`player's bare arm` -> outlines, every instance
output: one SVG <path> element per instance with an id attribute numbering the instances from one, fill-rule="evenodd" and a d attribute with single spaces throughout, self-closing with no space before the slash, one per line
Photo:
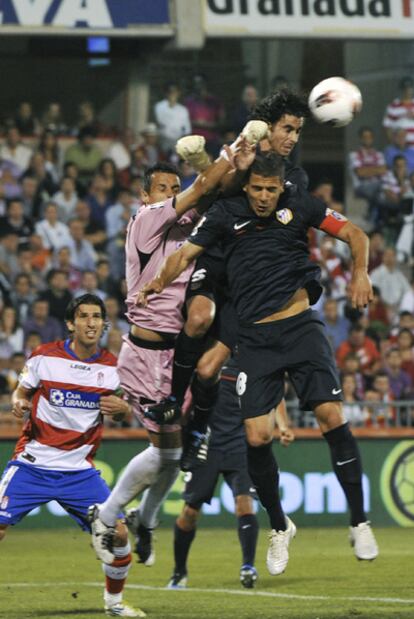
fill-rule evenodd
<path id="1" fill-rule="evenodd" d="M 32 407 L 31 399 L 32 395 L 32 390 L 26 388 L 19 385 L 12 394 L 11 398 L 12 404 L 12 413 L 16 418 L 20 419 L 24 417 L 24 415 L 30 412 Z"/>
<path id="2" fill-rule="evenodd" d="M 290 422 L 289 417 L 287 411 L 285 400 L 282 400 L 279 404 L 275 410 L 275 416 L 277 425 L 279 429 L 279 440 L 281 444 L 285 447 L 289 446 L 289 444 L 293 442 L 295 438 L 293 430 L 290 426 Z"/>
<path id="3" fill-rule="evenodd" d="M 100 411 L 102 415 L 110 416 L 115 417 L 122 417 L 131 413 L 131 407 L 129 403 L 121 397 L 114 394 L 106 396 L 102 396 L 100 399 Z"/>
<path id="4" fill-rule="evenodd" d="M 205 248 L 186 241 L 179 249 L 168 256 L 155 278 L 146 284 L 139 292 L 137 296 L 136 303 L 138 305 L 146 306 L 148 302 L 148 296 L 151 294 L 159 294 L 173 281 L 197 258 L 202 254 Z"/>
<path id="5" fill-rule="evenodd" d="M 353 262 L 352 277 L 350 286 L 352 306 L 359 309 L 363 309 L 373 298 L 372 287 L 367 268 L 368 264 L 369 240 L 363 230 L 348 220 L 346 224 L 334 235 L 339 239 L 345 242 L 350 246 Z"/>

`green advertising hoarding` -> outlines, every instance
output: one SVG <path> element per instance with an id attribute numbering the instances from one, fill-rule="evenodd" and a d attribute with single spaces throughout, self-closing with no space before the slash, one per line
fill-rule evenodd
<path id="1" fill-rule="evenodd" d="M 281 471 L 280 480 L 283 507 L 299 526 L 346 526 L 348 522 L 347 508 L 344 495 L 331 468 L 329 451 L 324 441 L 316 439 L 298 440 L 286 449 L 274 442 L 274 447 Z M 364 465 L 364 476 L 365 506 L 370 518 L 376 526 L 396 525 L 405 526 L 414 526 L 414 440 L 364 439 L 359 441 Z M 100 448 L 95 464 L 111 488 L 128 461 L 148 444 L 144 441 L 132 440 L 105 440 Z M 234 505 L 232 495 L 227 485 L 220 479 L 212 503 L 203 507 L 203 526 L 234 526 Z M 70 519 L 56 503 L 51 503 L 31 512 L 19 526 L 29 528 L 68 526 Z M 181 491 L 184 485 L 184 474 L 181 474 L 164 505 L 160 516 L 161 526 L 171 526 L 182 507 Z M 14 441 L 0 441 L 0 465 L 2 471 L 14 447 Z M 259 508 L 259 518 L 263 526 L 267 526 L 265 513 Z"/>

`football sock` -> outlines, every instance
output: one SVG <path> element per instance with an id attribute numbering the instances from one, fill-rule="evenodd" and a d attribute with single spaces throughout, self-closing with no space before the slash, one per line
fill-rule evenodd
<path id="1" fill-rule="evenodd" d="M 121 475 L 107 500 L 99 507 L 99 517 L 107 526 L 114 526 L 119 514 L 127 504 L 155 480 L 161 465 L 161 450 L 151 445 L 131 460 L 126 467 Z"/>
<path id="2" fill-rule="evenodd" d="M 243 556 L 242 564 L 254 566 L 256 548 L 258 533 L 258 524 L 256 516 L 253 514 L 249 514 L 238 517 L 238 534 L 240 543 L 242 550 L 242 558 Z"/>
<path id="3" fill-rule="evenodd" d="M 286 530 L 286 522 L 279 495 L 279 472 L 277 463 L 272 450 L 272 443 L 256 447 L 248 446 L 248 463 L 249 473 L 258 496 L 262 505 L 267 510 L 271 528 L 277 531 L 282 531 Z"/>
<path id="4" fill-rule="evenodd" d="M 114 547 L 113 551 L 115 556 L 115 558 L 111 565 L 106 564 L 102 564 L 103 570 L 105 574 L 106 585 L 104 595 L 105 603 L 112 605 L 119 603 L 122 599 L 122 593 L 131 563 L 131 549 L 129 541 L 124 547 Z"/>
<path id="5" fill-rule="evenodd" d="M 172 377 L 172 384 L 171 393 L 176 399 L 179 405 L 182 405 L 187 390 L 191 381 L 192 376 L 198 360 L 204 351 L 205 347 L 205 337 L 196 338 L 188 336 L 183 329 L 178 336 L 176 341 Z"/>
<path id="6" fill-rule="evenodd" d="M 351 526 L 357 526 L 358 524 L 367 520 L 363 505 L 362 474 L 362 465 L 359 450 L 356 441 L 349 428 L 349 423 L 343 425 L 323 434 L 328 443 L 330 449 L 333 468 L 340 484 L 344 491 L 351 513 Z"/>
<path id="7" fill-rule="evenodd" d="M 139 507 L 139 522 L 145 527 L 149 529 L 154 529 L 158 523 L 158 514 L 161 506 L 170 491 L 178 476 L 180 469 L 180 460 L 182 452 L 181 448 L 161 449 L 161 466 L 151 486 L 144 491 Z"/>
<path id="8" fill-rule="evenodd" d="M 196 529 L 188 531 L 183 530 L 175 523 L 174 534 L 174 549 L 175 571 L 180 572 L 187 572 L 187 560 L 190 548 L 196 534 Z"/>
<path id="9" fill-rule="evenodd" d="M 202 433 L 206 433 L 209 418 L 217 398 L 219 386 L 219 382 L 211 383 L 207 384 L 200 381 L 196 374 L 191 384 L 191 390 L 193 398 L 193 417 L 189 424 L 188 429 L 192 431 L 196 431 Z"/>

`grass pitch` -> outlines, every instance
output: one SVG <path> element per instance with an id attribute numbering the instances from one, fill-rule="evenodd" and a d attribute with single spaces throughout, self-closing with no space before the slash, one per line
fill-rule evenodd
<path id="1" fill-rule="evenodd" d="M 290 560 L 286 573 L 276 577 L 269 576 L 265 568 L 266 534 L 261 530 L 256 563 L 260 577 L 254 590 L 243 589 L 239 583 L 240 553 L 236 530 L 228 529 L 202 529 L 202 522 L 191 551 L 189 565 L 189 589 L 185 591 L 169 591 L 164 588 L 172 571 L 172 531 L 167 529 L 158 529 L 156 543 L 157 560 L 154 567 L 148 568 L 134 563 L 129 576 L 125 597 L 128 602 L 145 610 L 149 619 L 377 619 L 414 619 L 414 531 L 410 529 L 376 529 L 380 549 L 380 557 L 374 562 L 357 562 L 348 544 L 346 529 L 300 529 L 291 545 Z M 21 531 L 17 528 L 10 529 L 0 548 L 0 617 L 10 619 L 44 618 L 53 619 L 95 619 L 103 614 L 102 592 L 103 576 L 99 562 L 95 558 L 87 535 L 74 528 L 57 531 Z"/>

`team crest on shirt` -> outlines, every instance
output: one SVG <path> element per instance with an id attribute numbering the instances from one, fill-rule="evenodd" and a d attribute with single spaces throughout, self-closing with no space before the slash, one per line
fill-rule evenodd
<path id="1" fill-rule="evenodd" d="M 281 223 L 285 225 L 287 225 L 293 218 L 293 214 L 291 210 L 287 208 L 284 208 L 276 212 L 276 219 Z"/>
<path id="2" fill-rule="evenodd" d="M 325 216 L 331 216 L 338 220 L 339 221 L 347 221 L 347 218 L 340 213 L 330 208 L 327 208 L 325 212 Z"/>

